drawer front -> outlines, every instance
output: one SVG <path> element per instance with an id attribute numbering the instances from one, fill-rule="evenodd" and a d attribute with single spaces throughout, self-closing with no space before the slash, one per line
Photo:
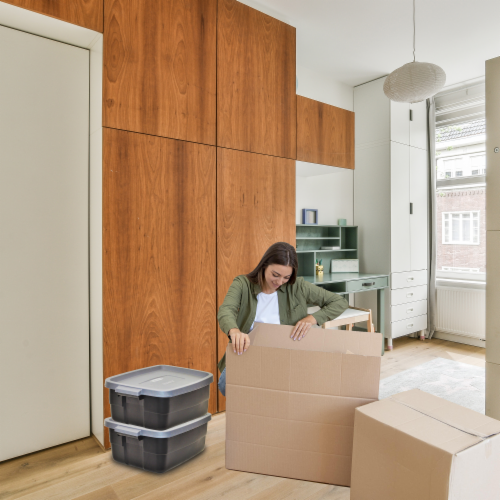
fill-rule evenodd
<path id="1" fill-rule="evenodd" d="M 354 292 L 373 289 L 382 288 L 388 286 L 388 277 L 380 277 L 376 278 L 361 280 L 350 281 L 346 283 L 346 292 Z"/>
<path id="2" fill-rule="evenodd" d="M 427 300 L 420 301 L 404 304 L 397 305 L 391 307 L 391 322 L 401 321 L 418 316 L 427 314 Z"/>
<path id="3" fill-rule="evenodd" d="M 427 314 L 419 316 L 401 321 L 394 322 L 391 324 L 392 334 L 392 338 L 396 338 L 402 336 L 410 334 L 417 331 L 423 330 L 427 328 Z"/>
<path id="4" fill-rule="evenodd" d="M 394 273 L 391 274 L 391 289 L 398 289 L 423 285 L 427 285 L 427 270 L 421 270 L 421 271 Z"/>
<path id="5" fill-rule="evenodd" d="M 424 300 L 427 300 L 427 285 L 418 286 L 409 288 L 404 288 L 396 290 L 391 290 L 391 305 L 394 306 L 402 304 Z"/>

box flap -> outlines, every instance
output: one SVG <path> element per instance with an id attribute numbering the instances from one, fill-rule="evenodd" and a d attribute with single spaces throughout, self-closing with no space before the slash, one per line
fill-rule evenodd
<path id="1" fill-rule="evenodd" d="M 395 395 L 382 401 L 356 409 L 372 418 L 419 440 L 451 454 L 455 454 L 479 443 L 484 439 L 500 433 L 500 422 L 417 389 Z"/>
<path id="2" fill-rule="evenodd" d="M 315 351 L 335 353 L 352 354 L 381 357 L 382 334 L 378 333 L 351 331 L 316 328 L 312 328 L 304 338 L 298 342 L 291 339 L 291 335 L 294 327 L 287 325 L 274 325 L 262 323 L 255 323 L 255 327 L 250 334 L 251 344 L 255 346 L 279 348 L 292 350 Z"/>

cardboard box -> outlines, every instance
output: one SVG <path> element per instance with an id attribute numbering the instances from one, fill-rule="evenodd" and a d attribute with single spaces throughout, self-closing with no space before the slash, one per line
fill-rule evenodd
<path id="1" fill-rule="evenodd" d="M 500 421 L 488 417 L 419 390 L 414 389 L 357 409 L 355 414 L 353 464 L 350 500 L 500 500 Z"/>
<path id="2" fill-rule="evenodd" d="M 232 345 L 228 345 L 226 363 L 226 468 L 230 469 L 347 486 L 350 484 L 354 417 L 356 407 L 377 401 L 379 392 L 382 335 L 378 333 L 313 329 L 300 341 L 294 341 L 290 338 L 293 326 L 258 324 L 250 334 L 252 344 L 246 353 L 239 356 L 233 352 Z"/>

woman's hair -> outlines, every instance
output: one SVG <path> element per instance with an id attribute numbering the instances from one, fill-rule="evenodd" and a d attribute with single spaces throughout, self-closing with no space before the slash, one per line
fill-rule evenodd
<path id="1" fill-rule="evenodd" d="M 298 269 L 298 260 L 295 248 L 290 244 L 283 242 L 277 242 L 269 247 L 263 256 L 261 260 L 255 269 L 246 275 L 251 283 L 258 284 L 262 289 L 265 281 L 264 275 L 266 268 L 270 265 L 275 264 L 292 267 L 292 273 L 288 283 L 292 284 L 295 283 Z"/>

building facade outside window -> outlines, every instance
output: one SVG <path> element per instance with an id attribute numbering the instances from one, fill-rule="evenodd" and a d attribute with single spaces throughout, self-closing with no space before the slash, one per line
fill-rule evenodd
<path id="1" fill-rule="evenodd" d="M 481 281 L 485 279 L 486 264 L 485 189 L 485 120 L 481 119 L 455 125 L 436 128 L 436 177 L 437 181 L 436 194 L 437 228 L 437 259 L 436 274 L 438 278 Z"/>

